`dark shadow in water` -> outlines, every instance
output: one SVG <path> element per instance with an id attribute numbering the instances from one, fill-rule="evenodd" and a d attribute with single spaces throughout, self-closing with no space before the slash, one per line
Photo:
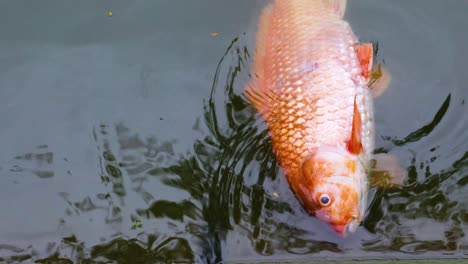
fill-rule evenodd
<path id="1" fill-rule="evenodd" d="M 409 143 L 418 141 L 424 137 L 425 137 L 431 133 L 441 121 L 447 112 L 450 105 L 451 98 L 451 94 L 449 94 L 440 107 L 436 113 L 432 121 L 422 127 L 411 133 L 402 140 L 396 139 L 392 139 L 388 137 L 384 139 L 391 140 L 394 145 L 399 146 L 403 146 Z"/>
<path id="2" fill-rule="evenodd" d="M 249 74 L 250 54 L 236 37 L 232 42 L 217 66 L 209 99 L 205 104 L 204 127 L 199 120 L 193 129 L 204 132 L 204 138 L 194 142 L 193 153 L 182 156 L 175 154 L 171 142 L 159 142 L 156 137 L 142 138 L 123 124 L 112 126 L 102 124 L 92 132 L 97 143 L 100 163 L 100 180 L 108 191 L 72 202 L 66 193 L 61 195 L 71 208 L 63 219 L 97 210 L 105 212 L 105 225 L 124 225 L 131 220 L 128 230 L 122 227 L 110 238 L 105 238 L 99 245 L 90 245 L 85 241 L 80 241 L 80 234 L 64 237 L 61 243 L 52 243 L 47 252 L 48 258 L 41 253 L 13 248 L 9 260 L 22 259 L 45 263 L 113 263 L 195 262 L 202 263 L 218 263 L 223 261 L 225 251 L 232 247 L 250 248 L 260 255 L 270 256 L 276 253 L 307 254 L 326 252 L 346 255 L 349 251 L 362 252 L 364 259 L 367 252 L 394 252 L 413 253 L 436 252 L 450 253 L 468 248 L 462 241 L 468 221 L 468 213 L 464 206 L 465 198 L 450 196 L 450 185 L 445 182 L 456 175 L 455 184 L 460 187 L 467 186 L 468 176 L 457 176 L 467 165 L 468 151 L 448 169 L 437 173 L 430 172 L 430 162 L 419 162 L 414 160 L 408 169 L 409 177 L 407 186 L 399 189 L 377 189 L 371 204 L 369 213 L 363 225 L 372 237 L 360 240 L 361 244 L 349 249 L 333 241 L 326 241 L 310 231 L 284 220 L 284 216 L 300 218 L 307 216 L 294 200 L 288 201 L 276 199 L 265 184 L 278 181 L 279 170 L 265 126 L 242 95 L 242 84 L 238 81 Z M 412 133 L 403 140 L 394 140 L 393 144 L 401 146 L 408 142 L 416 141 L 429 134 L 440 121 L 446 112 L 450 102 L 450 94 L 431 123 Z M 444 236 L 437 239 L 420 239 L 418 225 L 429 221 L 444 229 Z M 223 244 L 231 230 L 249 239 L 250 244 L 232 245 Z M 137 194 L 146 206 L 129 207 L 127 196 Z M 178 198 L 164 198 L 169 188 Z M 37 157 L 33 154 L 26 154 L 19 158 Z"/>
<path id="3" fill-rule="evenodd" d="M 47 150 L 48 146 L 46 145 L 41 145 L 37 147 L 35 152 L 26 153 L 21 155 L 16 156 L 14 163 L 10 169 L 10 172 L 15 172 L 22 173 L 29 172 L 42 179 L 52 178 L 55 174 L 52 168 L 51 168 L 54 162 L 54 154 L 50 151 Z"/>
<path id="4" fill-rule="evenodd" d="M 428 164 L 422 169 L 425 173 L 423 182 L 418 182 L 418 170 L 415 163 L 408 168 L 408 183 L 404 188 L 389 190 L 379 189 L 374 198 L 368 215 L 363 224 L 370 232 L 379 235 L 375 238 L 362 244 L 366 251 L 398 251 L 406 253 L 419 253 L 437 251 L 455 252 L 468 248 L 468 245 L 464 244 L 462 239 L 465 235 L 466 224 L 468 223 L 468 211 L 463 208 L 466 201 L 463 197 L 451 198 L 444 183 L 447 180 L 466 169 L 468 161 L 468 151 L 459 159 L 455 161 L 449 169 L 435 174 L 431 173 Z M 436 240 L 417 240 L 418 235 L 423 232 L 431 232 L 431 228 L 423 231 L 416 226 L 406 226 L 405 222 L 413 221 L 423 225 L 432 225 L 444 228 L 444 236 Z M 468 177 L 468 176 L 461 176 L 459 182 Z"/>
<path id="5" fill-rule="evenodd" d="M 406 137 L 402 140 L 392 140 L 395 145 L 397 146 L 401 146 L 407 143 L 417 141 L 426 136 L 430 134 L 441 121 L 448 109 L 450 104 L 451 95 L 449 94 L 435 115 L 433 119 L 430 123 L 411 133 Z"/>

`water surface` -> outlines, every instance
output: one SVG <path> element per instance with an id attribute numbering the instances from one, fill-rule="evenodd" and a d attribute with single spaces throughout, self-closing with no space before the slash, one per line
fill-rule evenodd
<path id="1" fill-rule="evenodd" d="M 378 60 L 393 73 L 393 81 L 389 90 L 376 101 L 377 152 L 395 154 L 409 174 L 408 183 L 401 188 L 371 190 L 368 216 L 355 234 L 341 239 L 303 210 L 289 189 L 273 154 L 266 127 L 242 94 L 244 85 L 248 82 L 257 16 L 267 1 L 120 1 L 102 2 L 42 1 L 38 3 L 17 0 L 0 2 L 0 260 L 13 263 L 19 262 L 152 263 L 163 261 L 214 263 L 222 261 L 382 258 L 468 258 L 468 169 L 468 120 L 465 103 L 468 94 L 465 79 L 468 39 L 466 31 L 468 3 L 461 1 L 350 1 L 346 17 L 361 40 L 378 43 Z"/>

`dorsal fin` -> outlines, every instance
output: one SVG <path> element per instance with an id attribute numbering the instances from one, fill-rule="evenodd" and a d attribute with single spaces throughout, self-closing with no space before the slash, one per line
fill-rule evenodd
<path id="1" fill-rule="evenodd" d="M 266 53 L 268 43 L 267 42 L 268 34 L 271 22 L 273 10 L 273 4 L 271 3 L 264 8 L 261 14 L 259 19 L 257 32 L 256 37 L 256 44 L 254 54 L 254 61 L 252 77 L 256 77 L 260 79 L 263 77 L 262 69 L 263 70 L 265 69 L 264 64 Z"/>
<path id="2" fill-rule="evenodd" d="M 263 85 L 264 74 L 263 72 L 265 68 L 264 61 L 265 61 L 267 46 L 267 38 L 272 17 L 273 9 L 273 3 L 271 3 L 264 8 L 260 16 L 256 38 L 256 45 L 254 55 L 254 62 L 251 73 L 252 79 L 247 85 L 245 89 L 246 91 L 246 95 L 251 103 L 253 104 L 257 111 L 261 113 L 264 118 L 267 118 L 267 111 L 269 104 L 269 100 L 275 95 Z"/>

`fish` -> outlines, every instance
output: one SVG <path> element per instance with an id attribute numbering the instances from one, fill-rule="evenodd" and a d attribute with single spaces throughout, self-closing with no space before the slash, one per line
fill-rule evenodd
<path id="1" fill-rule="evenodd" d="M 367 195 L 369 188 L 368 176 L 370 172 L 375 133 L 373 94 L 381 94 L 381 91 L 373 91 L 369 85 L 373 69 L 373 57 L 374 49 L 372 43 L 361 43 L 353 32 L 351 26 L 344 18 L 347 0 L 273 0 L 263 10 L 259 20 L 250 79 L 245 88 L 245 95 L 267 124 L 275 155 L 290 187 L 306 211 L 328 225 L 338 234 L 343 236 L 355 232 L 362 221 L 367 207 Z"/>

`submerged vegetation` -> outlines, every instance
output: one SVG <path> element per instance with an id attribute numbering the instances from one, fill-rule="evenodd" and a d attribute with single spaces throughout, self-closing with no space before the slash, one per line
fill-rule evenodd
<path id="1" fill-rule="evenodd" d="M 415 154 L 407 167 L 409 177 L 406 187 L 397 189 L 373 188 L 368 215 L 354 241 L 336 239 L 333 235 L 322 230 L 322 226 L 303 210 L 287 187 L 275 158 L 266 128 L 244 97 L 243 90 L 250 63 L 250 54 L 242 39 L 235 38 L 231 43 L 215 71 L 211 93 L 204 104 L 204 114 L 194 125 L 194 132 L 201 135 L 188 153 L 182 155 L 173 151 L 172 142 L 160 142 L 156 136 L 144 138 L 123 123 L 112 125 L 103 123 L 94 129 L 93 135 L 99 155 L 100 172 L 96 175 L 106 191 L 75 198 L 66 193 L 59 194 L 69 208 L 60 222 L 63 227 L 78 217 L 91 218 L 112 227 L 113 233 L 94 243 L 81 238 L 79 233 L 64 236 L 61 241 L 50 241 L 45 252 L 33 247 L 19 248 L 12 245 L 0 245 L 2 252 L 0 261 L 12 262 L 26 260 L 38 263 L 128 263 L 185 262 L 216 263 L 228 258 L 242 258 L 242 251 L 264 257 L 280 258 L 284 254 L 351 257 L 377 256 L 378 251 L 423 255 L 427 253 L 454 256 L 468 249 L 468 244 L 465 238 L 468 220 L 468 209 L 466 201 L 468 152 L 457 158 L 448 168 L 432 169 L 440 156 L 435 145 L 430 151 L 433 155 L 427 160 L 421 160 Z M 402 148 L 429 135 L 440 124 L 452 100 L 449 94 L 431 122 L 402 139 L 382 135 L 384 142 L 375 152 L 388 152 L 395 148 Z M 53 164 L 53 153 L 42 147 L 39 152 L 17 156 L 18 160 L 46 160 L 46 164 Z M 54 172 L 45 169 L 36 173 L 39 178 L 54 177 Z M 11 169 L 23 171 L 26 167 L 17 166 Z"/>

